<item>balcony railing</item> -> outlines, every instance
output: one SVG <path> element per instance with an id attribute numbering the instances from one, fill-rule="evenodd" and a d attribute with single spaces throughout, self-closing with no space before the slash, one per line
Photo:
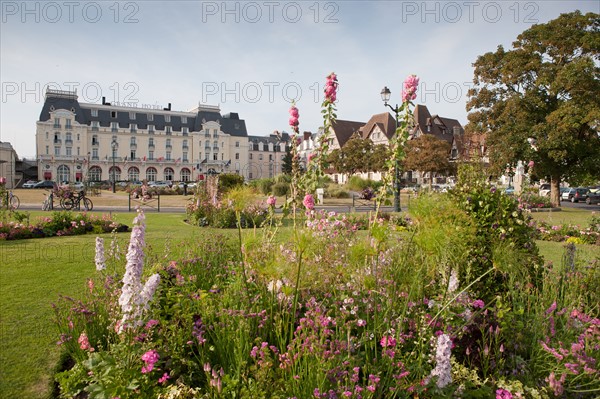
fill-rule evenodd
<path id="1" fill-rule="evenodd" d="M 99 146 L 99 141 L 92 141 L 92 146 Z"/>
<path id="2" fill-rule="evenodd" d="M 61 124 L 59 123 L 54 123 L 53 128 L 55 129 L 59 129 L 61 128 Z"/>
<path id="3" fill-rule="evenodd" d="M 153 144 L 148 144 L 148 148 L 151 149 L 155 149 L 155 145 Z"/>
<path id="4" fill-rule="evenodd" d="M 70 124 L 66 124 L 65 127 L 65 129 L 72 129 L 72 125 Z"/>
<path id="5" fill-rule="evenodd" d="M 130 143 L 130 149 L 137 149 L 137 144 L 135 143 Z"/>
<path id="6" fill-rule="evenodd" d="M 53 142 L 55 143 L 53 144 L 62 144 L 62 140 L 61 139 L 57 139 L 55 138 Z"/>
<path id="7" fill-rule="evenodd" d="M 118 128 L 116 127 L 111 127 L 111 131 L 114 132 L 118 132 Z"/>
<path id="8" fill-rule="evenodd" d="M 73 141 L 69 139 L 67 139 L 66 141 L 65 139 L 65 143 L 67 146 L 71 146 L 73 145 Z"/>
<path id="9" fill-rule="evenodd" d="M 91 130 L 94 131 L 99 131 L 99 127 L 97 126 L 92 126 Z"/>
<path id="10" fill-rule="evenodd" d="M 213 150 L 218 151 L 219 149 L 219 147 L 217 146 L 213 146 Z"/>
<path id="11" fill-rule="evenodd" d="M 184 150 L 188 150 L 189 149 L 188 145 L 183 145 L 182 148 Z"/>
<path id="12" fill-rule="evenodd" d="M 166 145 L 166 149 L 172 149 L 172 145 L 168 144 Z"/>

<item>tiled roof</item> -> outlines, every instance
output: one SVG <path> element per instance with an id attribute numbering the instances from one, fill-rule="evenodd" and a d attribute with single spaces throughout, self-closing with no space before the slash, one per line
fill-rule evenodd
<path id="1" fill-rule="evenodd" d="M 364 122 L 360 122 L 343 120 L 336 120 L 331 127 L 335 135 L 340 146 L 341 147 L 351 138 L 354 133 L 359 131 L 364 124 Z"/>
<path id="2" fill-rule="evenodd" d="M 388 140 L 392 138 L 395 133 L 396 129 L 396 122 L 393 116 L 389 112 L 373 115 L 370 119 L 365 125 L 362 130 L 362 137 L 367 138 L 371 136 L 372 131 L 375 126 L 379 126 L 380 130 L 385 134 Z"/>

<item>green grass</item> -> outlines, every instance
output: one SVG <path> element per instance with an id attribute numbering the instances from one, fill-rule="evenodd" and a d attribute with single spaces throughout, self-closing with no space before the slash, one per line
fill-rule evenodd
<path id="1" fill-rule="evenodd" d="M 532 217 L 536 220 L 546 222 L 553 225 L 556 225 L 568 223 L 580 226 L 584 228 L 588 226 L 592 215 L 593 211 L 579 208 L 571 208 L 563 207 L 561 211 L 555 212 L 533 212 Z"/>
<path id="2" fill-rule="evenodd" d="M 47 394 L 52 370 L 58 358 L 59 349 L 56 345 L 57 334 L 52 321 L 53 314 L 51 303 L 56 301 L 61 294 L 78 298 L 86 288 L 86 279 L 95 274 L 94 256 L 95 235 L 15 241 L 0 241 L 0 398 L 44 398 Z M 194 227 L 183 223 L 183 214 L 146 213 L 147 241 L 152 253 L 147 263 L 153 264 L 191 255 L 197 247 L 196 243 L 207 235 L 220 234 L 233 237 L 237 236 L 237 230 L 218 230 Z M 587 225 L 592 212 L 568 209 L 562 212 L 550 214 L 535 214 L 536 218 L 552 219 L 554 223 L 570 223 Z M 564 243 L 538 242 L 542 255 L 556 264 L 560 264 L 563 252 Z M 578 246 L 578 253 L 581 259 L 590 259 L 598 254 L 598 247 Z M 131 226 L 134 213 L 115 214 L 115 220 Z M 129 233 L 123 233 L 118 236 L 122 246 L 127 245 Z M 289 237 L 291 229 L 284 226 L 278 238 Z M 50 215 L 41 211 L 31 213 L 31 220 L 40 215 Z M 110 235 L 105 234 L 105 246 L 109 245 Z M 253 230 L 248 230 L 243 234 L 253 234 Z"/>

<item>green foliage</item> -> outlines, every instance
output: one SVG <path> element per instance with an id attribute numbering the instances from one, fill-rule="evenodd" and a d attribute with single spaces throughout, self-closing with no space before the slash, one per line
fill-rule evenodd
<path id="1" fill-rule="evenodd" d="M 218 186 L 219 192 L 224 193 L 228 192 L 231 189 L 244 184 L 244 179 L 242 175 L 231 173 L 223 173 L 219 175 Z"/>
<path id="2" fill-rule="evenodd" d="M 600 114 L 600 98 L 596 95 L 600 90 L 600 67 L 597 62 L 600 52 L 597 39 L 600 32 L 599 15 L 592 13 L 582 15 L 580 11 L 563 14 L 550 22 L 534 25 L 519 35 L 510 51 L 499 45 L 495 52 L 489 52 L 479 57 L 474 64 L 475 87 L 469 91 L 470 98 L 466 108 L 470 111 L 467 131 L 487 135 L 486 142 L 489 147 L 491 165 L 494 173 L 500 173 L 509 164 L 514 165 L 518 160 L 535 161 L 535 174 L 539 177 L 552 177 L 551 201 L 557 206 L 559 202 L 559 182 L 565 179 L 574 185 L 600 172 L 600 137 L 597 133 Z"/>
<path id="3" fill-rule="evenodd" d="M 274 179 L 272 178 L 264 178 L 260 179 L 254 180 L 249 183 L 251 187 L 256 187 L 259 192 L 264 195 L 267 195 L 271 193 L 272 189 L 272 187 L 275 183 Z"/>
<path id="4" fill-rule="evenodd" d="M 382 183 L 368 179 L 364 179 L 359 176 L 351 176 L 348 180 L 346 185 L 349 190 L 356 191 L 361 191 L 365 189 L 370 188 L 376 189 L 380 187 Z"/>
<path id="5" fill-rule="evenodd" d="M 278 196 L 286 196 L 290 194 L 290 183 L 281 182 L 279 183 L 275 183 L 272 187 L 272 191 L 273 195 Z"/>
<path id="6" fill-rule="evenodd" d="M 468 250 L 468 266 L 461 278 L 470 282 L 491 268 L 495 271 L 486 278 L 475 283 L 473 289 L 481 293 L 483 298 L 487 300 L 507 291 L 508 275 L 516 276 L 535 285 L 539 282 L 539 275 L 541 263 L 534 240 L 535 231 L 530 222 L 530 217 L 525 215 L 515 199 L 488 185 L 485 173 L 477 164 L 466 164 L 459 167 L 458 182 L 451 194 L 459 208 L 468 214 L 476 227 L 476 238 Z"/>

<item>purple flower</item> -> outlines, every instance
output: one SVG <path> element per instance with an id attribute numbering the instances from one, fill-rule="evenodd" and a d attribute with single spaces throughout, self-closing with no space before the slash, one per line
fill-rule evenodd
<path id="1" fill-rule="evenodd" d="M 483 300 L 479 299 L 473 301 L 472 305 L 474 308 L 478 308 L 483 309 L 485 306 L 485 304 Z"/>
<path id="2" fill-rule="evenodd" d="M 146 374 L 152 371 L 156 362 L 158 362 L 160 356 L 158 354 L 156 350 L 151 350 L 143 354 L 141 358 L 145 363 L 145 366 L 142 367 L 142 373 Z"/>
<path id="3" fill-rule="evenodd" d="M 510 391 L 501 388 L 497 390 L 496 391 L 496 399 L 512 399 L 512 395 Z"/>

